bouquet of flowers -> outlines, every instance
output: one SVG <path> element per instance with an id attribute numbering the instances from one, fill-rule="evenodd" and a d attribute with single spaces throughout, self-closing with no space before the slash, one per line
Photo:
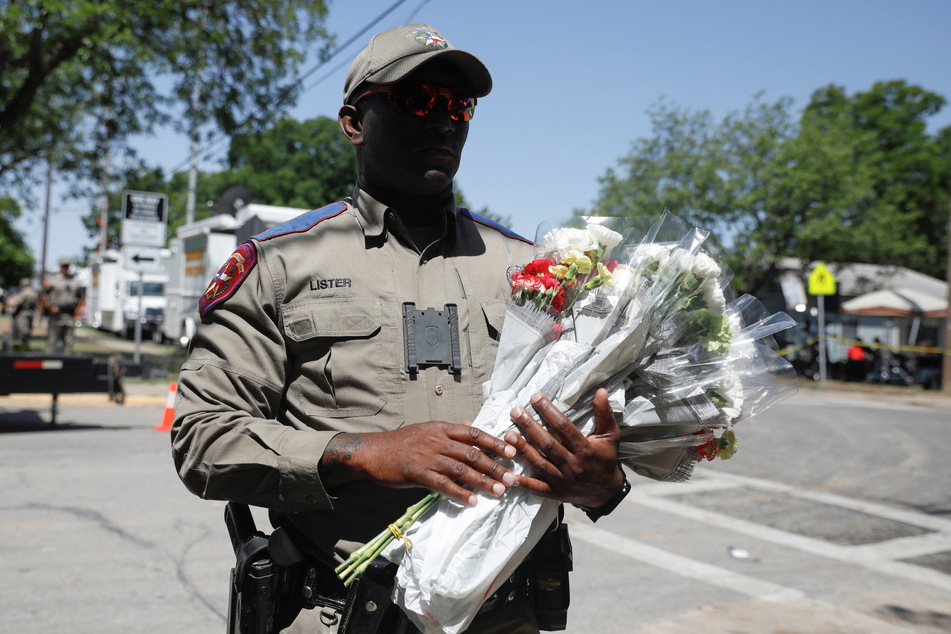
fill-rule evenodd
<path id="1" fill-rule="evenodd" d="M 795 324 L 786 314 L 770 314 L 750 295 L 728 301 L 730 273 L 704 247 L 709 232 L 689 228 L 666 211 L 656 223 L 641 231 L 627 219 L 592 217 L 542 233 L 533 262 L 507 272 L 512 290 L 492 379 L 484 385 L 485 402 L 473 425 L 500 438 L 513 426 L 508 414 L 516 404 L 531 411 L 530 396 L 544 392 L 586 435 L 594 429 L 592 400 L 597 388 L 606 387 L 623 432 L 618 457 L 635 473 L 662 481 L 688 480 L 698 460 L 731 457 L 738 447 L 731 427 L 795 392 L 795 372 L 775 351 L 772 335 Z M 366 562 L 379 554 L 400 564 L 394 598 L 423 632 L 453 634 L 467 628 L 484 600 L 513 573 L 557 516 L 559 502 L 511 488 L 500 498 L 481 496 L 477 505 L 466 508 L 432 493 L 337 569 L 342 578 L 352 580 Z M 505 465 L 519 475 L 526 469 L 515 460 Z"/>

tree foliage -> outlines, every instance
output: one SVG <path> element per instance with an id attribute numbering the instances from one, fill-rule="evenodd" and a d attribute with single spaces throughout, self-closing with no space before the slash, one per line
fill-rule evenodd
<path id="1" fill-rule="evenodd" d="M 16 231 L 13 225 L 15 219 L 20 216 L 20 209 L 18 203 L 10 197 L 0 197 L 0 290 L 18 285 L 21 278 L 31 278 L 33 274 L 33 259 L 22 234 Z"/>
<path id="2" fill-rule="evenodd" d="M 330 40 L 322 28 L 327 3 L 310 0 L 153 0 L 147 3 L 112 0 L 0 0 L 0 181 L 24 195 L 30 184 L 31 170 L 41 161 L 51 160 L 59 175 L 99 180 L 105 146 L 115 157 L 121 154 L 130 135 L 151 133 L 158 125 L 173 124 L 180 129 L 196 117 L 213 123 L 226 134 L 259 126 L 295 98 L 292 76 L 308 47 Z M 200 91 L 200 112 L 191 111 L 195 89 Z"/>
<path id="3" fill-rule="evenodd" d="M 948 214 L 948 175 L 951 168 L 951 127 L 929 136 L 925 119 L 939 111 L 945 100 L 937 94 L 897 81 L 877 84 L 869 91 L 851 96 L 835 85 L 819 90 L 797 119 L 788 98 L 768 103 L 757 97 L 750 105 L 716 123 L 708 112 L 687 110 L 662 101 L 650 111 L 653 136 L 635 141 L 630 153 L 600 179 L 601 193 L 593 214 L 652 217 L 666 207 L 689 223 L 712 230 L 724 242 L 726 260 L 734 270 L 737 288 L 758 294 L 775 278 L 782 257 L 905 265 L 938 277 L 944 276 Z"/>
<path id="4" fill-rule="evenodd" d="M 244 186 L 252 192 L 256 202 L 294 207 L 314 208 L 350 195 L 356 176 L 355 154 L 349 141 L 342 133 L 336 120 L 324 116 L 302 122 L 285 118 L 263 132 L 236 136 L 227 155 L 232 183 Z"/>
<path id="5" fill-rule="evenodd" d="M 312 209 L 348 196 L 352 189 L 356 175 L 354 152 L 348 140 L 341 132 L 336 121 L 326 116 L 301 122 L 291 119 L 282 119 L 262 131 L 236 135 L 232 140 L 227 156 L 228 169 L 217 172 L 200 172 L 197 178 L 195 219 L 200 220 L 215 214 L 215 206 L 224 193 L 233 187 L 242 187 L 251 193 L 251 202 L 274 205 Z M 163 193 L 169 196 L 168 224 L 169 236 L 173 235 L 185 219 L 188 173 L 179 172 L 166 179 L 161 170 L 140 165 L 128 173 L 123 189 Z M 109 195 L 109 244 L 116 245 L 119 241 L 121 210 L 120 190 Z M 91 236 L 98 234 L 100 210 L 94 209 L 83 221 Z"/>
<path id="6" fill-rule="evenodd" d="M 195 219 L 200 220 L 215 213 L 215 206 L 223 194 L 233 187 L 240 187 L 250 191 L 252 202 L 310 209 L 350 196 L 356 177 L 355 154 L 349 141 L 341 132 L 336 120 L 324 116 L 301 122 L 289 118 L 280 120 L 262 131 L 236 135 L 232 140 L 227 156 L 227 169 L 217 172 L 200 172 L 197 179 Z M 187 191 L 187 174 L 180 171 L 167 180 L 161 171 L 140 164 L 127 172 L 123 189 L 166 193 L 169 197 L 169 236 L 173 235 L 184 221 Z M 118 245 L 120 230 L 120 192 L 116 191 L 109 196 L 109 245 Z M 83 220 L 90 236 L 98 235 L 100 210 L 94 209 Z M 478 212 L 504 224 L 510 223 L 510 219 L 494 215 L 486 208 Z M 456 198 L 459 206 L 470 207 L 460 189 L 455 188 Z"/>

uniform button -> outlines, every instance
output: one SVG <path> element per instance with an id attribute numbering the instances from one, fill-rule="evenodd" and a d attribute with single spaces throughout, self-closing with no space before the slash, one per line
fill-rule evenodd
<path id="1" fill-rule="evenodd" d="M 444 391 L 444 389 L 442 385 L 436 385 L 434 390 L 436 395 L 439 396 L 443 395 Z"/>

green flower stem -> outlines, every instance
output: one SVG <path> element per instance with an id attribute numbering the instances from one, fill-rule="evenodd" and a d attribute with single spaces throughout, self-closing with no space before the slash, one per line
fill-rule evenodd
<path id="1" fill-rule="evenodd" d="M 347 560 L 335 568 L 335 573 L 343 582 L 345 587 L 349 587 L 383 551 L 395 538 L 393 532 L 388 527 L 359 549 L 353 552 Z M 409 507 L 403 515 L 392 524 L 401 532 L 407 529 L 442 497 L 435 493 L 430 493 L 417 503 Z"/>

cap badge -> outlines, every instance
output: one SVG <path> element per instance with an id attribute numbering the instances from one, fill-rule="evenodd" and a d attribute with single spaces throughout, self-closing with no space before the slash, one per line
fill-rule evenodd
<path id="1" fill-rule="evenodd" d="M 448 42 L 434 29 L 418 28 L 411 33 L 417 42 L 425 46 L 429 46 L 440 49 L 448 48 Z"/>

